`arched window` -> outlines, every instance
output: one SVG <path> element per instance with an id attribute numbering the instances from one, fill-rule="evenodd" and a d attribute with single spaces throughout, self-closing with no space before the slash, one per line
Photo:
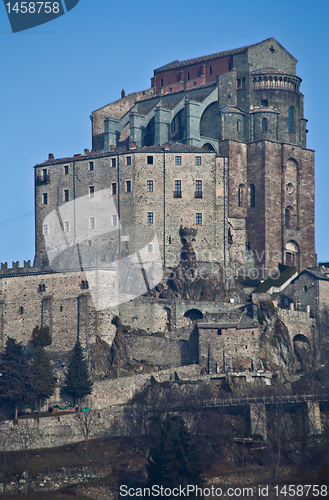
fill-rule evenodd
<path id="1" fill-rule="evenodd" d="M 237 132 L 240 132 L 241 128 L 241 120 L 238 119 L 237 122 Z"/>
<path id="2" fill-rule="evenodd" d="M 288 229 L 292 229 L 293 227 L 293 215 L 294 211 L 293 207 L 289 206 L 285 209 L 285 227 Z"/>
<path id="3" fill-rule="evenodd" d="M 268 122 L 267 118 L 263 118 L 262 121 L 262 130 L 263 132 L 267 132 L 268 130 Z"/>
<path id="4" fill-rule="evenodd" d="M 255 207 L 255 188 L 254 184 L 250 184 L 250 206 L 251 208 Z"/>
<path id="5" fill-rule="evenodd" d="M 238 206 L 240 207 L 244 207 L 245 197 L 245 186 L 244 184 L 240 184 L 238 190 Z"/>
<path id="6" fill-rule="evenodd" d="M 286 245 L 286 265 L 289 266 L 299 267 L 298 263 L 299 249 L 297 244 L 293 241 L 289 241 Z"/>
<path id="7" fill-rule="evenodd" d="M 290 107 L 289 109 L 289 113 L 288 128 L 289 132 L 293 132 L 294 126 L 293 128 L 294 116 L 294 111 L 293 107 Z"/>

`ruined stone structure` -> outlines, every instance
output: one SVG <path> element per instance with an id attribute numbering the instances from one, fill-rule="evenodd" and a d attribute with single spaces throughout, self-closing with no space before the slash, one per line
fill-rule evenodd
<path id="1" fill-rule="evenodd" d="M 256 313 L 246 305 L 249 292 L 238 293 L 233 290 L 234 276 L 252 269 L 261 278 L 277 271 L 277 263 L 293 265 L 300 271 L 315 264 L 314 231 L 314 153 L 306 148 L 306 121 L 303 115 L 303 96 L 300 91 L 300 79 L 296 74 L 296 60 L 275 39 L 271 38 L 258 44 L 182 62 L 176 61 L 155 70 L 150 89 L 126 96 L 93 112 L 93 150 L 68 158 L 56 159 L 50 154 L 47 161 L 35 166 L 35 209 L 36 251 L 33 268 L 27 262 L 21 269 L 16 262 L 10 270 L 3 263 L 0 273 L 0 339 L 3 346 L 7 334 L 27 342 L 35 324 L 49 324 L 53 337 L 53 351 L 67 354 L 78 336 L 86 348 L 92 345 L 97 335 L 111 346 L 116 330 L 110 320 L 118 314 L 133 333 L 126 334 L 126 350 L 130 362 L 164 368 L 197 363 L 207 373 L 242 371 L 257 373 L 263 370 L 259 352 L 259 330 Z M 82 265 L 70 261 L 69 251 L 56 270 L 50 266 L 47 242 L 53 228 L 47 221 L 70 203 L 85 197 L 92 200 L 95 194 L 108 189 L 116 211 L 107 221 L 110 229 L 118 228 L 118 247 L 115 252 L 118 259 L 130 254 L 129 239 L 119 227 L 133 226 L 152 230 L 157 237 L 165 276 L 160 286 L 137 299 L 109 309 L 96 310 Z M 86 252 L 91 255 L 96 247 L 100 261 L 108 264 L 108 241 L 97 233 L 98 218 L 92 213 L 86 215 L 87 237 L 77 245 L 77 255 Z M 59 219 L 58 225 L 63 241 L 71 234 L 75 243 L 77 214 L 75 209 L 71 218 Z M 181 274 L 181 247 L 189 259 L 180 278 L 169 280 L 171 274 Z M 147 252 L 154 252 L 153 244 L 148 244 Z"/>

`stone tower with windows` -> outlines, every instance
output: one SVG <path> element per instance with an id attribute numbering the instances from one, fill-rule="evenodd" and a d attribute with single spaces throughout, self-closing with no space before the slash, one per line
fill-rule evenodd
<path id="1" fill-rule="evenodd" d="M 179 255 L 180 243 L 178 235 L 180 226 L 198 229 L 195 246 L 199 253 L 205 247 L 212 253 L 222 251 L 222 264 L 228 265 L 228 253 L 232 264 L 245 266 L 248 256 L 252 255 L 254 266 L 265 276 L 276 270 L 278 263 L 297 266 L 298 271 L 316 264 L 314 237 L 314 152 L 306 148 L 306 120 L 303 115 L 303 95 L 300 91 L 301 80 L 296 74 L 296 59 L 272 37 L 257 44 L 185 61 L 174 61 L 155 70 L 150 89 L 128 95 L 93 112 L 92 117 L 93 150 L 83 156 L 58 160 L 50 159 L 36 168 L 36 265 L 47 265 L 47 256 L 43 241 L 43 222 L 45 215 L 70 199 L 90 193 L 90 189 L 112 188 L 114 197 L 121 198 L 121 218 L 148 224 L 152 215 L 165 264 L 165 255 Z M 155 159 L 151 166 L 146 163 L 151 153 Z M 172 257 L 169 263 L 175 265 L 176 258 Z M 201 158 L 199 166 L 196 162 L 196 157 Z"/>

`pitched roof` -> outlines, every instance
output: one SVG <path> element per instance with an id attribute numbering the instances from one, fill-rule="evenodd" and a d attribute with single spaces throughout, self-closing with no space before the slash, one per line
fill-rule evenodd
<path id="1" fill-rule="evenodd" d="M 243 52 L 247 49 L 251 45 L 239 48 L 221 52 L 196 58 L 191 59 L 183 61 L 176 60 L 154 70 L 154 74 L 164 71 L 187 66 L 201 62 L 204 62 L 210 60 L 232 55 Z"/>

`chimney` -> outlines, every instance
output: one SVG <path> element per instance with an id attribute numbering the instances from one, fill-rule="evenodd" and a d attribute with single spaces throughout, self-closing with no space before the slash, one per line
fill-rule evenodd
<path id="1" fill-rule="evenodd" d="M 80 157 L 83 155 L 79 154 L 74 154 L 74 157 Z"/>
<path id="2" fill-rule="evenodd" d="M 54 155 L 51 153 L 49 153 L 48 156 L 48 161 L 53 160 L 54 159 Z"/>
<path id="3" fill-rule="evenodd" d="M 121 98 L 124 98 L 125 96 L 125 91 L 126 90 L 122 89 L 121 94 Z"/>
<path id="4" fill-rule="evenodd" d="M 167 151 L 169 151 L 169 143 L 165 143 L 164 145 L 164 149 Z"/>
<path id="5" fill-rule="evenodd" d="M 110 145 L 110 151 L 114 151 L 115 150 L 115 146 L 114 145 Z"/>
<path id="6" fill-rule="evenodd" d="M 84 149 L 84 155 L 87 156 L 89 155 L 89 149 Z"/>
<path id="7" fill-rule="evenodd" d="M 130 142 L 129 147 L 129 149 L 136 149 L 137 147 L 137 143 L 135 142 Z"/>

